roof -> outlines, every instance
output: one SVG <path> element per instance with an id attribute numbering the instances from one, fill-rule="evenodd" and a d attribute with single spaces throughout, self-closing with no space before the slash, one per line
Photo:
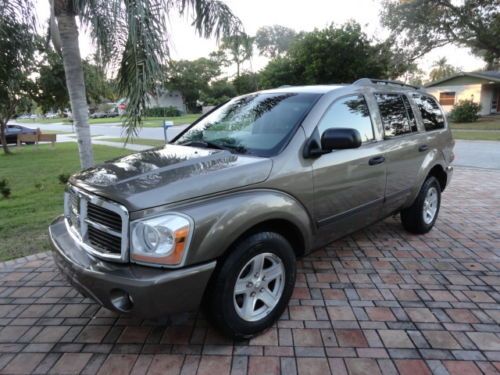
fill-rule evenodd
<path id="1" fill-rule="evenodd" d="M 352 85 L 361 86 L 379 87 L 384 86 L 384 90 L 419 90 L 420 87 L 407 84 L 399 81 L 386 80 L 380 79 L 362 78 L 350 84 L 315 85 L 297 86 L 285 85 L 277 88 L 265 90 L 263 92 L 271 93 L 282 92 L 307 93 L 323 94 Z"/>
<path id="2" fill-rule="evenodd" d="M 439 85 L 447 81 L 454 79 L 458 77 L 469 77 L 496 82 L 500 82 L 500 71 L 481 71 L 479 72 L 461 72 L 437 81 L 432 82 L 425 85 L 425 87 L 431 87 Z"/>
<path id="3" fill-rule="evenodd" d="M 318 85 L 296 86 L 291 86 L 287 85 L 276 88 L 262 91 L 264 92 L 274 93 L 281 92 L 308 93 L 323 94 L 346 86 L 344 85 Z"/>

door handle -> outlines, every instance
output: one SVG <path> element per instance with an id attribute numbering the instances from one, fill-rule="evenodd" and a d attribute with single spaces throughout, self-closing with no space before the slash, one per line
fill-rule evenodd
<path id="1" fill-rule="evenodd" d="M 420 147 L 419 145 L 418 151 L 421 152 L 427 151 L 429 147 L 427 146 L 429 145 L 421 145 Z"/>
<path id="2" fill-rule="evenodd" d="M 369 160 L 369 165 L 375 165 L 380 164 L 385 162 L 385 157 L 383 156 L 377 156 L 370 159 Z"/>

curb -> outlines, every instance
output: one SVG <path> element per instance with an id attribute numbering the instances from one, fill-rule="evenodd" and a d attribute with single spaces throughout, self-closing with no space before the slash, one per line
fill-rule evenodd
<path id="1" fill-rule="evenodd" d="M 43 252 L 26 256 L 24 257 L 17 258 L 2 262 L 0 262 L 0 270 L 14 266 L 20 264 L 35 260 L 40 260 L 45 259 L 50 256 L 50 251 L 45 251 L 47 252 Z"/>

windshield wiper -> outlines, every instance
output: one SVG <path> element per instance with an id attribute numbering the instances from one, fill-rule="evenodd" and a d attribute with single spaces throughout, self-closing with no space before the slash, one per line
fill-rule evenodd
<path id="1" fill-rule="evenodd" d="M 208 148 L 212 148 L 229 151 L 230 152 L 242 153 L 246 153 L 246 148 L 242 146 L 225 144 L 222 144 L 215 142 L 203 140 L 194 140 L 182 144 L 182 145 Z"/>

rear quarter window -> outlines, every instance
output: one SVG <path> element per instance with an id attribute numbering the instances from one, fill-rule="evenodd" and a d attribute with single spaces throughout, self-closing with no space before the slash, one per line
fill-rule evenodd
<path id="1" fill-rule="evenodd" d="M 380 93 L 375 95 L 383 125 L 384 131 L 384 138 L 389 139 L 398 136 L 409 134 L 417 131 L 415 119 L 407 98 L 403 94 L 387 93 Z"/>
<path id="2" fill-rule="evenodd" d="M 413 94 L 413 99 L 417 105 L 419 109 L 425 129 L 426 131 L 430 131 L 437 130 L 445 128 L 445 119 L 444 115 L 438 105 L 436 101 L 431 97 L 425 95 L 417 94 Z"/>

